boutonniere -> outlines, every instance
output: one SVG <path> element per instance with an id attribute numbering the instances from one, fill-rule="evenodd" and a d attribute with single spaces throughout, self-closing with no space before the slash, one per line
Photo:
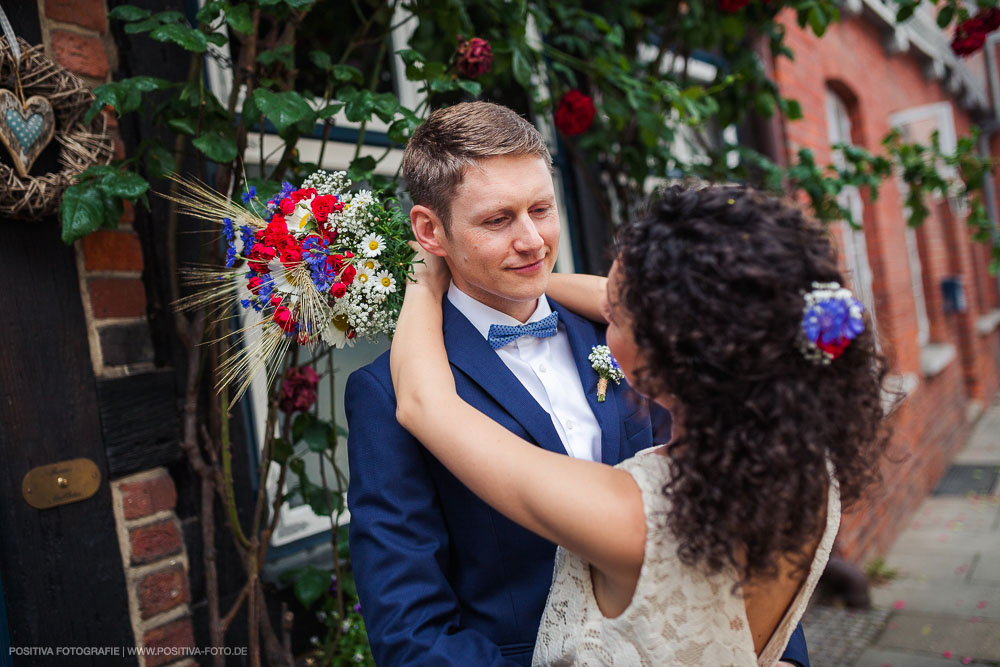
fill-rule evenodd
<path id="1" fill-rule="evenodd" d="M 604 402 L 606 398 L 607 387 L 609 380 L 613 380 L 618 385 L 624 377 L 624 375 L 618 364 L 611 354 L 608 345 L 599 345 L 593 347 L 588 359 L 591 363 L 594 370 L 598 373 L 599 379 L 597 387 L 597 398 L 598 402 Z"/>

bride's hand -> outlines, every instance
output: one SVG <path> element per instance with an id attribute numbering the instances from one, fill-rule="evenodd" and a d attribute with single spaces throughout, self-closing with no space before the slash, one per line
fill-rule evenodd
<path id="1" fill-rule="evenodd" d="M 416 241 L 409 241 L 410 246 L 417 252 L 413 266 L 413 275 L 409 282 L 424 285 L 438 296 L 443 296 L 449 287 L 451 276 L 449 268 L 443 258 L 433 255 L 425 250 Z"/>

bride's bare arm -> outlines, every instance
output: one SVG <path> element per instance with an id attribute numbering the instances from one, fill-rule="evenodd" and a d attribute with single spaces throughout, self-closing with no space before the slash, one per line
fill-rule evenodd
<path id="1" fill-rule="evenodd" d="M 546 294 L 572 311 L 586 318 L 596 322 L 606 322 L 606 318 L 602 315 L 601 305 L 606 295 L 607 278 L 600 276 L 581 274 L 563 274 L 555 273 L 551 275 Z"/>
<path id="2" fill-rule="evenodd" d="M 629 474 L 611 467 L 549 452 L 515 436 L 458 397 L 443 343 L 441 305 L 444 287 L 435 287 L 432 280 L 408 285 L 391 352 L 392 377 L 397 397 L 397 420 L 426 446 L 449 470 L 488 504 L 524 527 L 578 554 L 611 579 L 635 579 L 642 564 L 645 540 L 645 525 L 640 491 Z"/>

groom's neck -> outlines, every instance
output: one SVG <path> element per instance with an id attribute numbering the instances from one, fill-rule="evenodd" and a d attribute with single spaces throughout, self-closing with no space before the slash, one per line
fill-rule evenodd
<path id="1" fill-rule="evenodd" d="M 482 304 L 524 323 L 530 318 L 537 308 L 538 304 L 538 298 L 528 301 L 514 301 L 488 291 L 465 286 L 453 280 L 454 287 L 470 298 Z"/>

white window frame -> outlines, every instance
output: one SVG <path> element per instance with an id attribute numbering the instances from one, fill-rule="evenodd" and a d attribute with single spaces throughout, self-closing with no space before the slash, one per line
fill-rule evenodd
<path id="1" fill-rule="evenodd" d="M 863 226 L 864 206 L 859 189 L 855 186 L 848 186 L 843 189 L 838 197 L 840 204 L 849 211 L 855 223 L 862 226 L 858 229 L 845 220 L 840 223 L 843 248 L 846 267 L 853 288 L 869 313 L 876 339 L 878 331 L 873 286 L 873 275 L 868 256 L 865 230 Z M 831 147 L 836 144 L 853 144 L 851 122 L 848 110 L 842 98 L 834 91 L 827 88 L 826 93 L 826 108 L 829 142 Z M 833 152 L 833 162 L 838 167 L 843 167 L 843 156 L 838 152 Z"/>
<path id="2" fill-rule="evenodd" d="M 952 104 L 946 101 L 915 107 L 890 115 L 889 119 L 891 126 L 904 132 L 907 125 L 932 119 L 936 121 L 939 146 L 943 153 L 953 153 L 958 145 Z M 919 253 L 919 242 L 916 230 L 907 224 L 905 234 L 908 260 L 917 324 L 917 340 L 921 348 L 926 348 L 931 345 L 930 324 L 925 293 L 922 266 Z M 904 203 L 909 189 L 901 179 L 897 179 L 900 190 L 901 199 Z M 904 216 L 909 217 L 909 208 L 904 206 Z"/>

